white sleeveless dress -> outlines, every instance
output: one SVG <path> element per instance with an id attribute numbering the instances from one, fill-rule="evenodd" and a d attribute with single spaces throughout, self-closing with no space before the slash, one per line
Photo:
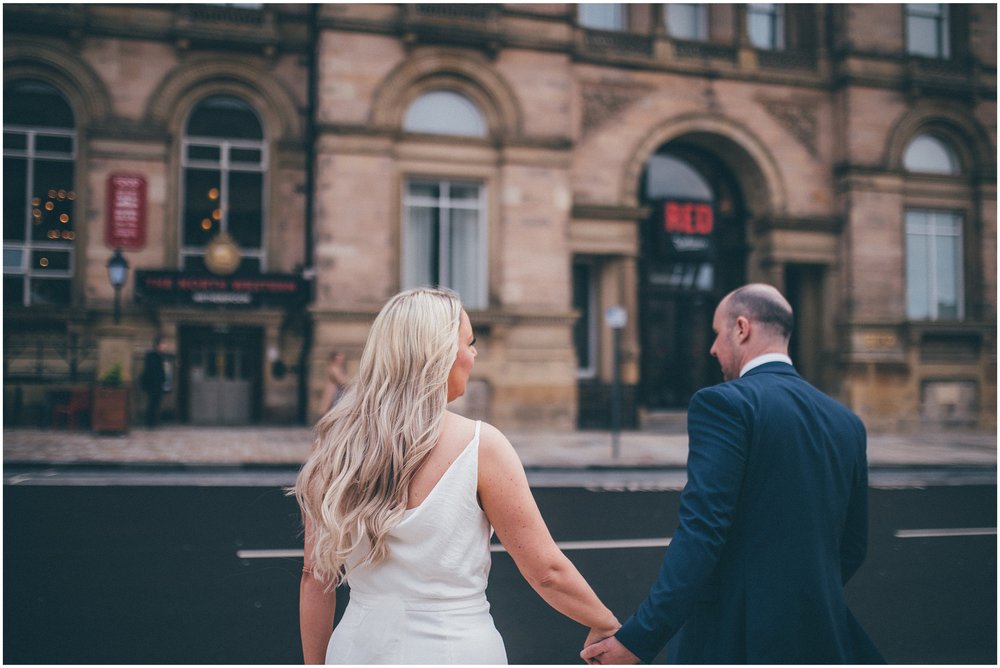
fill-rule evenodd
<path id="1" fill-rule="evenodd" d="M 328 644 L 326 664 L 507 664 L 505 647 L 490 614 L 485 592 L 491 563 L 489 544 L 492 529 L 477 501 L 478 457 L 481 423 L 477 422 L 474 437 L 419 506 L 407 511 L 402 521 L 388 535 L 388 558 L 374 566 L 356 567 L 349 572 L 350 601 Z M 363 555 L 358 550 L 348 562 L 357 564 Z"/>

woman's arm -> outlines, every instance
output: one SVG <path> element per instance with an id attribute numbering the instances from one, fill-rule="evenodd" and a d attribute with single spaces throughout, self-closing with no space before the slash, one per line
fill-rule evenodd
<path id="1" fill-rule="evenodd" d="M 484 511 L 504 546 L 527 581 L 544 600 L 555 609 L 581 624 L 591 628 L 593 636 L 604 637 L 612 635 L 620 626 L 617 619 L 599 599 L 576 568 L 555 544 L 533 498 L 522 464 L 510 443 L 497 429 L 485 423 L 482 428 L 479 455 L 479 493 Z"/>
<path id="2" fill-rule="evenodd" d="M 325 585 L 312 574 L 311 560 L 312 544 L 312 532 L 310 524 L 306 519 L 305 526 L 305 545 L 303 570 L 300 582 L 300 599 L 299 603 L 300 621 L 300 631 L 304 664 L 324 664 L 328 645 L 332 632 L 336 606 L 336 590 L 325 591 Z"/>

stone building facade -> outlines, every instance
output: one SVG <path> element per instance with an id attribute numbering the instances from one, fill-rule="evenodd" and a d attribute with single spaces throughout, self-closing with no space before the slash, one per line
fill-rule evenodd
<path id="1" fill-rule="evenodd" d="M 51 190 L 74 224 L 50 222 L 46 188 L 22 176 L 21 199 L 5 197 L 5 402 L 27 416 L 51 386 L 88 382 L 117 360 L 131 379 L 154 335 L 163 335 L 174 354 L 175 388 L 165 404 L 179 422 L 311 422 L 319 413 L 327 356 L 336 349 L 356 361 L 372 318 L 384 301 L 400 288 L 434 282 L 460 291 L 476 330 L 480 355 L 463 409 L 506 428 L 606 427 L 614 369 L 619 367 L 626 425 L 650 423 L 662 412 L 682 409 L 696 388 L 722 379 L 710 355 L 712 309 L 722 294 L 746 281 L 767 281 L 785 290 L 797 312 L 792 354 L 803 376 L 853 407 L 872 428 L 906 430 L 930 425 L 996 427 L 996 11 L 995 5 L 581 5 L 552 3 L 476 5 L 5 5 L 5 193 L 16 170 L 71 183 Z M 106 269 L 119 233 L 131 270 L 117 324 Z M 130 215 L 114 197 L 119 177 L 140 177 L 142 207 Z M 39 120 L 30 103 L 58 98 L 69 112 Z M 53 137 L 71 137 L 71 149 L 57 155 L 38 149 Z M 611 306 L 625 310 L 623 327 L 613 330 L 604 316 Z M 46 252 L 67 257 L 54 271 L 36 264 Z"/>

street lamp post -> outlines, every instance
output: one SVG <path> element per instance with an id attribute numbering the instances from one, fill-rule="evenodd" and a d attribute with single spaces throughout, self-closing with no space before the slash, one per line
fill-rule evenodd
<path id="1" fill-rule="evenodd" d="M 107 263 L 107 267 L 109 280 L 114 289 L 114 324 L 120 323 L 120 299 L 121 289 L 127 279 L 129 264 L 122 254 L 120 249 L 116 249 L 114 253 Z"/>

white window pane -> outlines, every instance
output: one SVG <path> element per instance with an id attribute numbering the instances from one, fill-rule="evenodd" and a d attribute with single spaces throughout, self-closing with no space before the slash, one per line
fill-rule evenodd
<path id="1" fill-rule="evenodd" d="M 406 113 L 403 123 L 405 131 L 460 136 L 487 136 L 486 123 L 482 114 L 475 104 L 459 93 L 445 90 L 438 90 L 423 94 L 412 103 Z"/>
<path id="2" fill-rule="evenodd" d="M 474 307 L 483 306 L 480 302 L 480 264 L 479 259 L 480 231 L 478 210 L 451 210 L 449 249 L 449 259 L 450 287 L 458 292 L 467 306 Z"/>
<path id="3" fill-rule="evenodd" d="M 476 184 L 471 184 L 451 183 L 449 190 L 449 198 L 454 202 L 460 202 L 464 204 L 473 204 L 478 205 L 480 196 L 480 186 Z"/>
<path id="4" fill-rule="evenodd" d="M 937 237 L 935 245 L 936 256 L 935 261 L 937 285 L 936 284 L 937 314 L 938 319 L 957 319 L 958 313 L 959 288 L 958 281 L 958 241 L 956 237 Z"/>
<path id="5" fill-rule="evenodd" d="M 407 213 L 408 222 L 404 262 L 405 272 L 404 278 L 405 288 L 437 285 L 437 242 L 436 225 L 437 210 L 425 207 L 409 207 Z"/>
<path id="6" fill-rule="evenodd" d="M 440 194 L 440 189 L 439 184 L 430 182 L 409 182 L 407 190 L 410 197 L 431 198 L 437 200 Z"/>
<path id="7" fill-rule="evenodd" d="M 904 153 L 903 162 L 904 168 L 909 171 L 930 173 L 951 174 L 959 174 L 960 172 L 958 160 L 951 148 L 938 138 L 925 134 L 917 137 L 911 142 Z"/>
<path id="8" fill-rule="evenodd" d="M 589 28 L 605 30 L 624 30 L 624 5 L 617 3 L 580 3 L 579 8 L 579 25 Z"/>
<path id="9" fill-rule="evenodd" d="M 673 37 L 682 39 L 707 40 L 707 6 L 702 4 L 666 4 L 666 21 L 669 34 Z"/>
<path id="10" fill-rule="evenodd" d="M 911 54 L 937 58 L 940 54 L 937 38 L 937 20 L 927 19 L 922 17 L 910 16 L 907 21 L 907 51 Z"/>
<path id="11" fill-rule="evenodd" d="M 929 305 L 930 298 L 929 289 L 929 280 L 928 250 L 927 237 L 921 234 L 908 233 L 906 239 L 907 315 L 909 319 L 917 320 L 926 319 L 930 316 Z"/>
<path id="12" fill-rule="evenodd" d="M 921 16 L 936 17 L 942 16 L 944 12 L 943 6 L 939 3 L 910 3 L 906 5 L 908 14 Z"/>

